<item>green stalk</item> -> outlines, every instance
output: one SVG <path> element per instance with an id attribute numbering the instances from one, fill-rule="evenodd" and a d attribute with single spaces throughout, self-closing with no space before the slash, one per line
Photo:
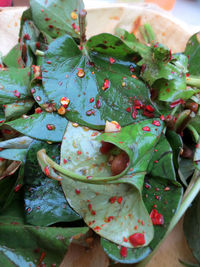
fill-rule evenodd
<path id="1" fill-rule="evenodd" d="M 50 158 L 47 155 L 45 150 L 43 149 L 39 151 L 38 150 L 37 155 L 38 161 L 43 171 L 44 171 L 45 166 L 46 167 L 50 168 L 50 173 L 49 178 L 51 178 L 57 180 L 59 180 L 63 179 L 59 176 L 60 174 L 77 181 L 80 181 L 85 183 L 96 184 L 104 184 L 107 182 L 113 181 L 118 179 L 122 177 L 123 175 L 127 173 L 127 169 L 128 167 L 121 173 L 119 175 L 107 177 L 86 176 L 82 175 L 79 174 L 69 170 L 62 167 L 56 163 Z M 146 172 L 139 172 L 137 173 L 134 174 L 139 174 L 146 175 Z M 59 174 L 58 176 L 55 172 L 56 170 Z"/>
<path id="2" fill-rule="evenodd" d="M 200 88 L 200 77 L 198 76 L 190 76 L 186 78 L 186 83 L 187 85 Z"/>
<path id="3" fill-rule="evenodd" d="M 44 52 L 40 50 L 36 50 L 35 55 L 38 56 L 39 56 L 43 57 L 45 53 Z"/>

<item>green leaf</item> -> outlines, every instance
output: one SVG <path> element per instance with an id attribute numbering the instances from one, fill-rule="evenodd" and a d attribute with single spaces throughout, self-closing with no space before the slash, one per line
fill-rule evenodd
<path id="1" fill-rule="evenodd" d="M 2 151 L 0 151 L 0 157 L 3 158 L 11 160 L 24 162 L 25 160 L 26 155 L 27 153 L 27 149 L 6 149 Z"/>
<path id="2" fill-rule="evenodd" d="M 8 125 L 19 132 L 32 138 L 42 140 L 48 141 L 57 142 L 61 141 L 66 127 L 68 122 L 65 118 L 63 118 L 57 114 L 53 113 L 43 112 L 39 114 L 34 114 L 27 117 L 17 119 L 13 121 L 6 123 Z"/>
<path id="3" fill-rule="evenodd" d="M 189 73 L 192 75 L 199 75 L 200 73 L 200 33 L 196 33 L 190 38 L 186 46 L 185 50 L 185 54 L 188 58 L 189 69 Z"/>
<path id="4" fill-rule="evenodd" d="M 20 44 L 16 44 L 18 45 L 15 45 L 3 59 L 3 63 L 8 67 L 21 68 L 24 64 L 23 59 L 21 57 L 21 53 L 22 53 L 21 49 L 21 45 Z"/>
<path id="5" fill-rule="evenodd" d="M 174 169 L 173 160 L 173 153 L 171 148 L 165 136 L 161 134 L 161 138 L 160 138 L 158 143 L 155 148 L 155 152 L 153 155 L 148 167 L 148 169 L 147 171 L 150 176 L 157 176 L 173 180 L 176 180 L 176 174 Z"/>
<path id="6" fill-rule="evenodd" d="M 73 12 L 78 15 L 79 11 L 83 9 L 84 5 L 82 0 L 68 0 L 64 2 L 60 0 L 59 1 L 51 0 L 47 2 L 44 0 L 31 0 L 30 3 L 32 14 L 33 20 L 38 29 L 46 33 L 53 38 L 56 38 L 67 33 L 68 34 L 75 38 L 79 38 L 79 33 L 77 29 L 73 30 L 73 24 L 76 28 L 78 25 L 78 17 L 75 19 L 72 18 Z"/>
<path id="7" fill-rule="evenodd" d="M 36 43 L 38 39 L 40 33 L 39 31 L 31 20 L 26 20 L 23 25 L 23 26 L 21 34 L 21 38 L 26 45 L 27 49 L 29 46 L 34 54 L 36 50 Z"/>
<path id="8" fill-rule="evenodd" d="M 130 243 L 125 242 L 123 238 L 127 238 L 135 232 L 140 232 L 145 231 L 145 246 L 149 243 L 153 237 L 152 226 L 141 197 L 141 190 L 145 173 L 155 145 L 163 128 L 162 122 L 158 121 L 160 126 L 155 126 L 154 120 L 147 120 L 142 122 L 122 128 L 121 132 L 117 133 L 104 134 L 98 137 L 98 142 L 94 137 L 99 133 L 91 130 L 85 131 L 84 128 L 74 128 L 72 124 L 68 125 L 63 141 L 61 152 L 61 165 L 63 168 L 56 164 L 47 157 L 43 151 L 38 152 L 38 158 L 42 169 L 49 168 L 50 176 L 57 178 L 53 169 L 59 173 L 59 176 L 63 178 L 62 184 L 66 197 L 70 204 L 83 218 L 88 225 L 95 231 L 102 236 L 118 244 L 128 247 L 133 247 Z M 129 156 L 129 167 L 118 176 L 105 177 L 105 170 L 97 169 L 93 169 L 92 161 L 95 155 L 97 166 L 105 159 L 99 152 L 100 140 L 112 143 L 126 152 Z M 142 221 L 137 230 L 132 228 L 137 224 L 138 218 Z M 110 203 L 110 199 L 116 196 L 115 204 Z M 124 231 L 118 232 L 119 227 L 123 227 Z M 121 204 L 127 209 L 121 209 Z M 123 202 L 117 202 L 122 198 Z M 75 153 L 73 146 L 77 149 Z M 83 172 L 85 176 L 81 175 Z"/>
<path id="9" fill-rule="evenodd" d="M 35 103 L 33 99 L 29 98 L 27 98 L 27 99 L 10 104 L 7 104 L 4 109 L 6 120 L 12 120 L 17 118 L 25 114 L 31 109 L 34 104 Z"/>
<path id="10" fill-rule="evenodd" d="M 181 180 L 185 186 L 188 186 L 187 179 L 194 173 L 195 167 L 193 163 L 193 160 L 191 159 L 180 158 L 179 165 L 178 173 L 179 175 Z"/>
<path id="11" fill-rule="evenodd" d="M 14 102 L 18 100 L 22 100 L 25 99 L 30 96 L 30 93 L 28 89 L 29 83 L 29 68 L 19 69 L 17 69 L 12 67 L 7 70 L 1 71 L 0 72 L 0 104 L 9 104 Z"/>
<path id="12" fill-rule="evenodd" d="M 101 244 L 103 248 L 106 253 L 113 261 L 122 263 L 127 264 L 133 264 L 139 262 L 144 259 L 150 254 L 151 250 L 149 247 L 150 246 L 138 248 L 127 248 L 127 257 L 123 258 L 120 254 L 120 247 L 115 244 L 105 239 L 101 238 Z"/>
<path id="13" fill-rule="evenodd" d="M 77 122 L 88 127 L 98 129 L 103 129 L 106 120 L 113 121 L 118 121 L 120 125 L 124 126 L 132 123 L 136 121 L 146 119 L 142 109 L 137 110 L 137 117 L 133 120 L 132 112 L 128 112 L 127 108 L 131 110 L 135 100 L 141 101 L 143 105 L 152 105 L 150 98 L 149 90 L 141 80 L 137 78 L 138 69 L 134 63 L 130 61 L 134 54 L 131 49 L 126 46 L 119 38 L 110 34 L 101 34 L 91 38 L 87 43 L 82 52 L 70 36 L 64 36 L 51 43 L 43 59 L 43 69 L 47 70 L 43 74 L 43 81 L 44 91 L 50 102 L 55 103 L 58 110 L 61 105 L 61 97 L 67 97 L 70 101 L 65 115 L 70 121 Z M 80 71 L 84 77 L 78 77 Z M 114 60 L 114 63 L 111 64 L 109 60 Z"/>
<path id="14" fill-rule="evenodd" d="M 50 181 L 45 175 L 42 171 L 38 163 L 37 158 L 37 151 L 42 148 L 46 148 L 50 156 L 56 160 L 56 162 L 59 162 L 59 144 L 55 144 L 49 145 L 47 143 L 39 141 L 35 141 L 30 145 L 26 160 L 25 169 L 25 198 L 24 196 L 26 213 L 25 217 L 28 224 L 43 226 L 47 226 L 59 222 L 68 222 L 77 220 L 81 219 L 69 206 L 65 199 L 64 194 L 61 187 L 57 181 Z"/>
<path id="15" fill-rule="evenodd" d="M 18 149 L 24 149 L 28 148 L 32 141 L 33 141 L 30 137 L 24 136 L 16 138 L 15 138 L 0 142 L 0 148 Z"/>
<path id="16" fill-rule="evenodd" d="M 188 244 L 191 249 L 194 256 L 200 264 L 200 249 L 199 245 L 200 231 L 199 224 L 200 226 L 200 195 L 198 195 L 193 203 L 191 207 L 189 207 L 185 215 L 184 219 L 184 223 L 183 228 L 184 226 L 184 231 Z"/>

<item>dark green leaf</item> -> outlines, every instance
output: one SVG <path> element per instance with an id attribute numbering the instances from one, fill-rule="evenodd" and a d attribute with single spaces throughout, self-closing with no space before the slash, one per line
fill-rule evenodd
<path id="1" fill-rule="evenodd" d="M 145 244 L 149 243 L 153 237 L 152 226 L 149 220 L 149 215 L 147 214 L 141 198 L 141 191 L 145 174 L 155 145 L 162 131 L 163 126 L 161 121 L 147 120 L 139 123 L 122 128 L 121 132 L 117 133 L 108 133 L 99 136 L 97 141 L 95 137 L 98 133 L 91 130 L 86 131 L 80 127 L 76 128 L 70 123 L 63 139 L 61 154 L 61 165 L 63 168 L 56 164 L 47 157 L 43 151 L 38 152 L 38 158 L 42 169 L 49 168 L 50 176 L 57 178 L 54 171 L 55 169 L 63 179 L 62 183 L 65 194 L 70 204 L 83 218 L 88 225 L 95 231 L 102 236 L 118 244 L 128 247 L 133 247 L 130 243 L 125 242 L 123 238 L 127 238 L 136 231 L 139 232 L 145 231 Z M 99 152 L 100 140 L 114 144 L 129 155 L 129 164 L 126 170 L 117 176 L 110 176 L 105 172 L 106 168 L 99 168 L 105 161 L 105 156 Z M 108 200 L 114 196 L 118 199 L 122 196 L 123 202 L 118 204 L 117 200 L 113 204 Z M 132 229 L 137 223 L 138 219 L 144 222 L 139 224 L 137 230 Z M 94 170 L 93 163 L 94 157 L 97 165 Z M 119 232 L 119 227 L 123 227 L 123 231 Z M 120 209 L 122 204 L 127 209 Z M 88 203 L 92 205 L 88 209 Z M 154 126 L 158 123 L 161 126 Z M 78 181 L 70 179 L 73 178 Z"/>
<path id="2" fill-rule="evenodd" d="M 21 46 L 22 45 L 18 44 L 16 45 L 15 45 L 3 59 L 3 63 L 8 67 L 11 68 L 9 67 L 21 68 L 24 64 L 23 59 L 21 57 L 22 49 L 21 51 Z"/>
<path id="3" fill-rule="evenodd" d="M 188 209 L 184 218 L 184 231 L 188 244 L 192 251 L 194 256 L 200 264 L 200 248 L 199 244 L 200 232 L 200 195 L 198 195 L 190 208 Z"/>
<path id="4" fill-rule="evenodd" d="M 185 54 L 188 58 L 189 68 L 189 73 L 192 75 L 199 75 L 200 73 L 200 33 L 196 33 L 190 38 L 186 46 L 185 53 Z"/>
<path id="5" fill-rule="evenodd" d="M 28 89 L 29 83 L 29 68 L 20 69 L 12 68 L 14 67 L 10 68 L 8 69 L 10 70 L 0 71 L 0 104 L 8 104 L 12 103 L 16 101 L 25 99 L 30 96 L 30 93 Z"/>
<path id="6" fill-rule="evenodd" d="M 0 151 L 0 157 L 3 158 L 15 161 L 19 161 L 24 162 L 25 160 L 26 155 L 27 153 L 27 149 L 6 149 L 2 151 Z"/>
<path id="7" fill-rule="evenodd" d="M 15 119 L 25 114 L 31 109 L 35 102 L 34 101 L 32 98 L 27 98 L 27 99 L 10 104 L 7 104 L 5 108 L 4 109 L 6 120 L 11 120 Z"/>
<path id="8" fill-rule="evenodd" d="M 178 173 L 180 177 L 181 180 L 185 186 L 188 186 L 187 179 L 194 173 L 195 167 L 193 163 L 193 160 L 192 159 L 188 159 L 180 158 L 179 162 L 179 166 Z"/>
<path id="9" fill-rule="evenodd" d="M 66 222 L 70 221 L 79 220 L 80 218 L 69 206 L 66 201 L 64 194 L 61 187 L 57 181 L 53 181 L 48 179 L 43 173 L 38 163 L 37 158 L 37 153 L 41 148 L 45 148 L 48 152 L 50 156 L 59 162 L 59 154 L 60 150 L 58 144 L 52 145 L 48 145 L 47 143 L 39 141 L 34 141 L 31 145 L 28 152 L 25 167 L 25 199 L 26 219 L 26 223 L 36 225 L 45 226 L 59 222 Z"/>
<path id="10" fill-rule="evenodd" d="M 43 74 L 43 81 L 44 91 L 50 102 L 56 103 L 57 110 L 61 105 L 61 98 L 65 97 L 69 98 L 70 102 L 65 115 L 70 120 L 95 129 L 103 129 L 106 120 L 113 121 L 118 121 L 120 125 L 124 126 L 139 120 L 143 120 L 147 118 L 142 115 L 143 110 L 138 110 L 136 119 L 133 119 L 132 112 L 128 112 L 127 107 L 131 111 L 135 100 L 141 101 L 143 105 L 152 105 L 149 94 L 149 90 L 142 81 L 138 79 L 137 75 L 138 71 L 134 63 L 127 60 L 132 58 L 134 54 L 131 49 L 126 46 L 118 37 L 108 34 L 101 34 L 91 38 L 87 43 L 88 52 L 85 47 L 82 53 L 74 41 L 70 36 L 64 36 L 51 43 L 48 50 L 45 54 L 43 62 L 43 69 L 47 70 Z M 109 61 L 111 57 L 115 61 L 112 65 Z M 82 71 L 84 77 L 78 77 L 80 71 Z M 106 90 L 105 86 L 109 86 Z"/>
<path id="11" fill-rule="evenodd" d="M 51 0 L 47 2 L 44 0 L 31 0 L 30 3 L 32 14 L 33 20 L 38 29 L 46 33 L 53 38 L 56 38 L 67 33 L 73 37 L 78 38 L 79 37 L 79 33 L 77 28 L 78 24 L 78 15 L 79 11 L 83 9 L 84 5 L 82 0 L 68 0 L 63 2 L 62 0 Z M 72 18 L 73 14 L 74 11 L 76 17 Z M 73 26 L 76 27 L 74 30 Z"/>
<path id="12" fill-rule="evenodd" d="M 27 117 L 18 119 L 7 123 L 7 125 L 11 126 L 14 129 L 23 134 L 31 137 L 31 138 L 48 141 L 57 142 L 61 141 L 66 127 L 68 122 L 65 118 L 63 118 L 57 114 L 53 113 L 43 112 L 39 114 L 34 114 Z M 50 126 L 51 130 L 48 129 Z"/>
<path id="13" fill-rule="evenodd" d="M 15 138 L 0 142 L 0 148 L 19 149 L 24 149 L 28 148 L 32 141 L 33 141 L 30 137 L 24 136 L 16 138 Z"/>

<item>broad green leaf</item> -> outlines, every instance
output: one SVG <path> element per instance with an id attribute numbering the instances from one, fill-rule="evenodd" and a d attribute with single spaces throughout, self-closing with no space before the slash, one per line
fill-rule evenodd
<path id="1" fill-rule="evenodd" d="M 150 176 L 157 176 L 173 180 L 176 180 L 176 174 L 174 169 L 173 160 L 173 153 L 171 148 L 165 136 L 163 135 L 162 135 L 157 145 L 156 145 L 154 150 L 155 152 L 153 155 L 149 165 L 147 171 Z"/>
<path id="2" fill-rule="evenodd" d="M 28 148 L 32 141 L 34 140 L 27 136 L 23 136 L 21 137 L 15 138 L 0 142 L 0 148 L 19 149 L 24 149 Z"/>
<path id="3" fill-rule="evenodd" d="M 15 119 L 25 114 L 31 109 L 35 102 L 34 101 L 32 98 L 27 98 L 27 99 L 10 104 L 7 104 L 4 109 L 6 120 L 11 120 Z"/>
<path id="4" fill-rule="evenodd" d="M 88 127 L 98 129 L 103 129 L 106 120 L 113 121 L 118 121 L 120 125 L 124 126 L 132 123 L 136 121 L 146 119 L 142 109 L 137 110 L 137 114 L 136 119 L 132 117 L 132 106 L 134 106 L 135 100 L 141 101 L 142 105 L 152 105 L 150 98 L 149 90 L 143 82 L 137 77 L 138 69 L 134 63 L 130 61 L 135 54 L 117 37 L 110 34 L 101 34 L 91 38 L 81 52 L 72 38 L 66 35 L 56 40 L 50 44 L 43 60 L 43 69 L 47 70 L 43 74 L 43 81 L 44 91 L 50 102 L 55 103 L 58 110 L 61 105 L 61 97 L 67 97 L 70 101 L 65 115 L 70 121 L 77 122 Z M 81 78 L 79 73 L 82 73 L 83 77 Z"/>
<path id="5" fill-rule="evenodd" d="M 48 141 L 57 142 L 61 141 L 66 127 L 68 122 L 65 118 L 63 118 L 57 114 L 53 113 L 43 112 L 39 114 L 34 114 L 27 117 L 17 119 L 6 124 L 10 126 L 14 129 L 23 134 L 35 139 L 43 140 Z"/>
<path id="6" fill-rule="evenodd" d="M 33 82 L 32 80 L 31 87 L 32 88 L 31 91 L 33 96 L 35 100 L 38 104 L 39 105 L 43 108 L 45 107 L 45 104 L 48 104 L 48 98 L 46 94 L 45 93 L 44 88 L 41 84 L 34 80 Z"/>
<path id="7" fill-rule="evenodd" d="M 120 255 L 120 247 L 113 243 L 105 239 L 101 238 L 101 244 L 104 250 L 109 257 L 110 258 L 115 262 L 118 262 L 126 264 L 133 264 L 141 261 L 147 257 L 151 252 L 150 246 L 138 248 L 127 248 L 127 257 L 125 257 L 125 258 Z"/>
<path id="8" fill-rule="evenodd" d="M 179 174 L 181 180 L 186 187 L 188 186 L 187 179 L 194 173 L 195 167 L 193 163 L 193 160 L 192 159 L 188 159 L 180 158 L 179 163 L 178 175 Z"/>
<path id="9" fill-rule="evenodd" d="M 25 160 L 26 155 L 27 153 L 27 149 L 6 149 L 2 151 L 0 151 L 0 157 L 3 158 L 15 161 L 19 161 L 24 162 Z"/>
<path id="10" fill-rule="evenodd" d="M 42 150 L 38 154 L 39 162 L 43 170 L 49 167 L 50 176 L 57 178 L 62 177 L 62 185 L 67 199 L 70 204 L 83 218 L 88 225 L 95 231 L 102 236 L 118 244 L 128 247 L 133 247 L 130 243 L 125 242 L 123 238 L 127 238 L 135 232 L 140 232 L 145 231 L 145 246 L 149 243 L 153 237 L 153 229 L 141 197 L 141 189 L 143 185 L 144 176 L 155 145 L 162 131 L 163 127 L 162 122 L 157 121 L 160 126 L 155 126 L 154 120 L 148 120 L 122 128 L 121 132 L 117 133 L 103 134 L 96 139 L 97 132 L 90 130 L 85 131 L 84 128 L 74 128 L 72 124 L 68 125 L 63 141 L 61 152 L 61 167 L 49 159 Z M 105 176 L 105 170 L 99 169 L 91 169 L 94 156 L 96 154 L 97 167 L 105 159 L 99 152 L 99 140 L 112 143 L 126 152 L 129 156 L 129 167 L 118 176 Z M 114 196 L 118 199 L 122 198 L 124 202 L 120 203 L 116 202 L 112 204 L 109 200 Z M 138 219 L 144 222 L 139 225 L 137 230 L 132 228 L 137 224 Z M 118 228 L 123 226 L 123 231 L 119 233 Z M 52 168 L 60 174 L 56 176 Z M 121 204 L 127 208 L 121 209 Z M 76 149 L 74 152 L 73 145 Z"/>
<path id="11" fill-rule="evenodd" d="M 192 251 L 195 258 L 197 259 L 198 263 L 200 263 L 200 249 L 199 245 L 200 229 L 199 224 L 200 226 L 200 195 L 198 195 L 193 203 L 192 203 L 191 207 L 189 207 L 185 215 L 184 220 L 184 232 L 189 246 Z"/>
<path id="12" fill-rule="evenodd" d="M 68 34 L 75 38 L 79 38 L 79 31 L 77 27 L 78 25 L 78 15 L 79 11 L 83 9 L 84 5 L 82 0 L 68 0 L 64 2 L 61 0 L 50 0 L 47 2 L 44 0 L 31 0 L 30 3 L 32 14 L 33 20 L 38 29 L 46 33 L 53 38 L 56 38 L 67 33 Z"/>
<path id="13" fill-rule="evenodd" d="M 7 70 L 1 71 L 0 72 L 0 104 L 8 104 L 12 103 L 16 101 L 25 99 L 30 96 L 30 93 L 28 89 L 29 83 L 29 68 L 19 69 L 17 69 L 12 67 Z"/>
<path id="14" fill-rule="evenodd" d="M 196 33 L 190 38 L 186 46 L 184 54 L 188 57 L 189 69 L 189 73 L 192 75 L 199 75 L 200 73 L 200 33 Z"/>
<path id="15" fill-rule="evenodd" d="M 179 166 L 179 165 L 178 161 L 180 152 L 183 147 L 183 142 L 181 136 L 179 135 L 175 132 L 171 130 L 167 130 L 166 133 L 166 137 L 169 143 L 172 148 L 173 152 L 173 158 L 174 166 L 177 170 Z"/>
<path id="16" fill-rule="evenodd" d="M 2 224 L 0 226 L 0 237 L 2 241 L 0 247 L 0 262 L 1 266 L 5 266 L 10 267 L 14 264 L 18 267 L 29 267 L 30 265 L 35 266 L 39 266 L 42 262 L 47 266 L 51 266 L 51 264 L 56 264 L 56 266 L 59 266 L 66 252 L 66 250 L 70 243 L 71 238 L 77 234 L 84 233 L 89 229 L 85 227 L 79 228 L 71 228 L 49 227 L 36 227 L 24 225 Z M 40 257 L 42 259 L 40 262 Z"/>
<path id="17" fill-rule="evenodd" d="M 158 99 L 162 101 L 171 102 L 172 102 L 178 99 L 182 99 L 186 100 L 193 96 L 195 94 L 199 92 L 199 90 L 198 89 L 194 89 L 190 87 L 186 87 L 186 81 L 185 76 L 181 76 L 183 77 L 177 77 L 174 79 L 169 80 L 161 79 L 155 82 L 153 86 L 156 90 L 160 91 L 158 93 Z"/>
<path id="18" fill-rule="evenodd" d="M 22 45 L 19 44 L 15 45 L 3 59 L 3 63 L 8 67 L 21 68 L 24 64 L 23 60 L 21 56 L 22 52 L 21 46 Z"/>
<path id="19" fill-rule="evenodd" d="M 37 151 L 42 148 L 46 148 L 50 156 L 56 160 L 59 164 L 59 144 L 54 144 L 50 145 L 44 142 L 39 141 L 35 141 L 30 145 L 26 160 L 25 169 L 25 197 L 24 195 L 26 213 L 25 217 L 26 219 L 26 223 L 35 225 L 44 226 L 50 225 L 59 222 L 68 222 L 77 220 L 82 219 L 71 209 L 66 201 L 64 194 L 61 187 L 57 181 L 50 181 L 45 175 L 42 171 L 38 163 L 37 158 Z"/>

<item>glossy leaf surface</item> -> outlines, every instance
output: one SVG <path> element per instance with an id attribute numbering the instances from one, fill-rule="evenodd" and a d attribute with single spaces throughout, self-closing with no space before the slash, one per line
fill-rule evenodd
<path id="1" fill-rule="evenodd" d="M 29 224 L 44 226 L 50 225 L 59 222 L 66 222 L 70 221 L 79 220 L 80 218 L 69 206 L 65 199 L 64 194 L 61 187 L 57 181 L 49 180 L 42 171 L 38 163 L 37 158 L 37 151 L 42 148 L 46 148 L 50 156 L 53 157 L 56 162 L 59 162 L 59 144 L 49 145 L 47 143 L 39 141 L 34 141 L 31 145 L 28 152 L 26 160 L 25 169 L 25 204 L 26 216 L 25 214 L 26 222 Z"/>
<path id="2" fill-rule="evenodd" d="M 132 115 L 132 108 L 135 104 L 135 100 L 141 101 L 141 106 L 152 105 L 150 98 L 149 91 L 145 84 L 136 76 L 138 72 L 134 63 L 129 60 L 135 55 L 131 49 L 126 46 L 119 38 L 110 34 L 101 34 L 91 38 L 82 52 L 80 50 L 74 41 L 70 36 L 64 36 L 51 43 L 45 55 L 43 62 L 43 69 L 47 70 L 43 74 L 43 81 L 44 91 L 50 102 L 56 103 L 57 110 L 61 105 L 61 97 L 67 97 L 70 101 L 65 116 L 71 121 L 80 123 L 82 125 L 97 129 L 103 129 L 106 120 L 112 121 L 114 120 L 118 121 L 120 125 L 124 126 L 139 120 L 147 118 L 143 115 L 143 110 L 137 110 L 136 119 Z"/>
<path id="3" fill-rule="evenodd" d="M 14 129 L 23 134 L 35 139 L 43 140 L 48 141 L 57 142 L 61 141 L 66 127 L 68 122 L 65 118 L 63 118 L 57 114 L 53 113 L 41 112 L 43 113 L 38 114 L 34 114 L 29 116 L 25 118 L 20 118 L 13 121 L 6 123 Z"/>

